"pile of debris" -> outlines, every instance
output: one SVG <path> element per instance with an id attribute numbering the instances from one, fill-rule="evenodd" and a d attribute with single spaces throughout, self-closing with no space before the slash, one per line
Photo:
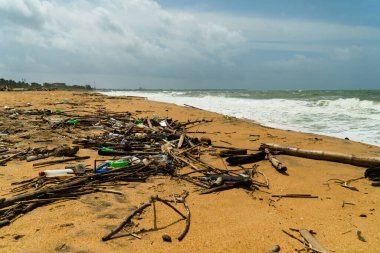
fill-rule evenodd
<path id="1" fill-rule="evenodd" d="M 0 200 L 0 227 L 7 225 L 16 219 L 38 207 L 64 200 L 76 199 L 85 194 L 100 192 L 115 194 L 121 193 L 108 188 L 109 185 L 115 186 L 124 182 L 144 182 L 151 176 L 162 175 L 187 181 L 197 186 L 203 194 L 239 187 L 243 187 L 247 189 L 255 189 L 259 187 L 269 187 L 266 177 L 254 167 L 248 170 L 240 168 L 236 170 L 222 169 L 213 166 L 203 161 L 202 156 L 221 150 L 220 155 L 235 155 L 239 149 L 213 146 L 211 140 L 206 137 L 201 138 L 191 137 L 186 134 L 187 127 L 210 122 L 210 120 L 201 120 L 182 122 L 156 116 L 149 118 L 138 118 L 129 113 L 111 113 L 103 111 L 92 114 L 73 114 L 68 112 L 45 110 L 24 110 L 7 107 L 1 116 L 3 121 L 2 126 L 9 126 L 1 131 L 4 135 L 1 141 L 10 140 L 2 146 L 0 164 L 4 165 L 15 159 L 24 160 L 28 162 L 54 157 L 60 157 L 57 159 L 33 163 L 33 167 L 42 167 L 74 161 L 89 159 L 91 156 L 77 156 L 78 151 L 82 149 L 97 150 L 98 155 L 106 159 L 94 160 L 94 168 L 89 168 L 82 164 L 68 165 L 63 169 L 42 171 L 37 177 L 31 179 L 13 183 L 14 187 L 11 191 L 14 195 Z M 46 135 L 56 139 L 59 134 L 61 145 L 53 147 L 33 147 L 25 142 L 16 143 L 17 138 L 34 140 L 34 144 L 41 142 L 40 137 L 35 131 L 36 127 Z M 180 215 L 187 220 L 186 232 L 190 225 L 190 211 L 183 197 L 177 198 L 177 202 L 184 203 L 189 215 Z M 146 207 L 150 206 L 156 201 L 171 203 L 156 196 L 151 198 Z M 254 181 L 254 176 L 260 174 L 264 176 L 265 182 Z M 188 167 L 190 172 L 183 173 L 181 168 Z M 111 236 L 106 236 L 103 240 L 108 240 Z M 183 239 L 187 232 L 178 238 Z M 18 126 L 16 132 L 13 126 Z M 94 134 L 88 136 L 89 131 Z"/>

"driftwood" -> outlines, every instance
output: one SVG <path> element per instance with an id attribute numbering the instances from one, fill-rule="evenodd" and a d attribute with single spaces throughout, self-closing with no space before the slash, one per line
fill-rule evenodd
<path id="1" fill-rule="evenodd" d="M 132 218 L 136 215 L 143 212 L 146 208 L 152 205 L 151 201 L 145 203 L 137 209 L 130 214 L 122 223 L 115 228 L 108 234 L 107 235 L 102 237 L 102 240 L 105 241 L 109 240 L 113 237 L 112 236 L 116 234 L 124 228 L 127 224 L 131 222 Z"/>
<path id="2" fill-rule="evenodd" d="M 185 229 L 184 230 L 178 238 L 179 241 L 182 241 L 184 239 L 188 232 L 190 228 L 191 214 L 190 209 L 185 200 L 189 193 L 186 190 L 182 195 L 177 198 L 177 200 L 181 201 L 183 204 L 187 212 L 186 223 Z"/>
<path id="3" fill-rule="evenodd" d="M 237 155 L 228 157 L 226 160 L 230 165 L 238 165 L 252 163 L 264 160 L 266 156 L 265 152 L 264 151 L 260 151 L 260 152 L 254 154 L 244 155 Z"/>
<path id="4" fill-rule="evenodd" d="M 26 158 L 27 162 L 29 162 L 41 159 L 47 158 L 51 156 L 75 156 L 75 154 L 79 151 L 79 147 L 77 146 L 72 147 L 72 148 L 65 146 L 61 146 L 51 150 L 49 150 L 45 153 L 38 154 L 29 156 Z"/>
<path id="5" fill-rule="evenodd" d="M 182 147 L 184 141 L 186 136 L 186 134 L 182 133 L 184 134 L 181 134 L 177 147 L 178 149 Z"/>
<path id="6" fill-rule="evenodd" d="M 305 229 L 300 229 L 299 232 L 304 239 L 311 245 L 311 249 L 320 253 L 329 253 L 329 251 L 322 246 L 316 239 L 317 238 L 313 237 L 309 231 Z"/>
<path id="7" fill-rule="evenodd" d="M 186 219 L 186 224 L 185 228 L 181 234 L 178 238 L 179 241 L 182 241 L 188 232 L 190 227 L 190 210 L 185 200 L 188 195 L 187 190 L 181 195 L 173 195 L 176 203 L 183 203 L 184 206 L 187 212 L 187 217 L 183 214 L 167 200 L 161 198 L 157 196 L 152 196 L 149 201 L 140 206 L 140 207 L 127 216 L 125 220 L 115 228 L 108 234 L 102 237 L 102 240 L 105 241 L 112 239 L 113 236 L 119 232 L 126 226 L 131 223 L 133 218 L 138 214 L 142 213 L 147 207 L 153 206 L 154 218 L 153 225 L 155 230 L 157 230 L 156 215 L 156 209 L 155 202 L 160 202 L 164 204 L 173 210 L 178 214 L 184 219 Z"/>
<path id="8" fill-rule="evenodd" d="M 80 184 L 88 180 L 89 176 L 81 178 L 77 179 L 79 180 L 74 181 L 52 188 L 44 188 L 33 192 L 29 192 L 22 194 L 16 195 L 12 197 L 5 199 L 0 200 L 0 208 L 4 208 L 5 207 L 10 206 L 19 201 L 23 201 L 38 197 L 50 193 L 63 191 L 69 187 L 72 186 Z"/>
<path id="9" fill-rule="evenodd" d="M 26 153 L 27 153 L 28 149 L 27 151 L 22 151 L 8 157 L 1 160 L 0 161 L 0 165 L 4 165 L 9 161 L 10 161 L 14 158 L 20 155 L 22 155 Z"/>
<path id="10" fill-rule="evenodd" d="M 286 146 L 276 145 L 278 144 L 263 143 L 261 146 L 261 150 L 266 148 L 272 151 L 279 151 L 284 154 L 288 155 L 301 157 L 319 160 L 323 160 L 336 162 L 349 164 L 363 167 L 367 167 L 371 166 L 380 165 L 380 157 L 368 157 L 352 155 L 344 154 L 340 153 L 323 151 L 317 150 L 309 150 L 292 147 Z"/>
<path id="11" fill-rule="evenodd" d="M 23 215 L 37 207 L 58 201 L 73 199 L 85 194 L 89 194 L 97 192 L 103 192 L 121 195 L 123 193 L 113 190 L 109 190 L 102 188 L 105 184 L 112 182 L 117 183 L 121 181 L 129 182 L 138 181 L 144 181 L 150 176 L 156 175 L 159 173 L 165 175 L 173 175 L 173 167 L 168 165 L 159 165 L 152 161 L 145 165 L 142 163 L 97 174 L 90 173 L 83 176 L 77 176 L 63 180 L 41 177 L 33 179 L 25 180 L 16 189 L 17 194 L 8 198 L 0 199 L 0 223 L 3 226 L 9 224 L 8 219 L 11 223 L 15 219 Z M 31 191 L 27 191 L 30 189 L 35 189 L 38 184 L 37 190 Z"/>
<path id="12" fill-rule="evenodd" d="M 219 156 L 222 157 L 227 157 L 235 155 L 246 155 L 247 153 L 247 149 L 226 149 L 228 150 L 224 150 L 220 151 Z"/>
<path id="13" fill-rule="evenodd" d="M 82 156 L 80 157 L 75 157 L 62 159 L 50 161 L 41 162 L 33 164 L 33 167 L 45 166 L 50 165 L 66 162 L 72 161 L 81 160 L 89 159 L 91 157 L 89 156 Z"/>
<path id="14" fill-rule="evenodd" d="M 240 186 L 240 183 L 238 182 L 237 182 L 230 184 L 226 184 L 218 186 L 205 190 L 199 193 L 202 194 L 208 194 L 221 191 L 230 189 Z"/>
<path id="15" fill-rule="evenodd" d="M 270 149 L 265 149 L 265 153 L 267 154 L 267 158 L 271 163 L 272 165 L 278 172 L 283 173 L 287 171 L 287 167 L 282 164 L 277 158 L 273 156 L 269 150 Z"/>
<path id="16" fill-rule="evenodd" d="M 369 168 L 365 171 L 364 176 L 370 180 L 375 181 L 380 181 L 380 165 L 378 166 L 374 166 L 370 168 Z"/>

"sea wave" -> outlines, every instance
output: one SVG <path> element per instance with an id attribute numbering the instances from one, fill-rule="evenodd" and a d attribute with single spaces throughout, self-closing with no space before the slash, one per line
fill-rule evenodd
<path id="1" fill-rule="evenodd" d="M 273 92 L 272 96 L 267 92 L 261 92 L 266 95 L 257 97 L 257 91 L 255 96 L 243 97 L 241 95 L 250 92 L 240 91 L 231 91 L 232 95 L 225 91 L 123 91 L 116 91 L 114 92 L 105 92 L 104 94 L 116 96 L 123 95 L 144 96 L 151 100 L 173 103 L 180 105 L 187 104 L 211 111 L 231 116 L 253 120 L 267 126 L 291 130 L 315 133 L 343 138 L 347 137 L 353 140 L 380 146 L 380 105 L 374 101 L 362 99 L 355 97 L 342 96 L 340 93 L 332 93 L 316 92 L 311 95 L 295 96 L 294 92 L 299 93 L 304 91 L 289 91 L 281 93 L 277 91 Z M 238 97 L 235 93 L 239 93 Z"/>

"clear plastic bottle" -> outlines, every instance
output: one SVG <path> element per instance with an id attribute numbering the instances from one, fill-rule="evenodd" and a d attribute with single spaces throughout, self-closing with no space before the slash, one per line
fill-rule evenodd
<path id="1" fill-rule="evenodd" d="M 73 169 L 61 169 L 57 170 L 48 170 L 42 171 L 38 174 L 41 176 L 50 177 L 58 177 L 73 176 L 75 175 Z"/>

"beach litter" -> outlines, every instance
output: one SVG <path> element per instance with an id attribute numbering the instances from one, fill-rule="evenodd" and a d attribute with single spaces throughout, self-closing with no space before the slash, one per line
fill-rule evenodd
<path id="1" fill-rule="evenodd" d="M 96 150 L 99 156 L 111 158 L 107 160 L 102 160 L 100 165 L 95 159 L 94 168 L 87 168 L 84 164 L 68 165 L 60 169 L 40 171 L 39 175 L 30 179 L 12 183 L 13 187 L 10 192 L 16 195 L 0 199 L 0 227 L 7 225 L 36 208 L 57 202 L 77 199 L 84 195 L 99 192 L 114 194 L 121 194 L 105 186 L 111 183 L 115 186 L 124 182 L 144 182 L 151 176 L 163 175 L 189 182 L 198 187 L 201 194 L 205 194 L 240 187 L 253 190 L 259 187 L 270 187 L 267 179 L 264 183 L 254 180 L 254 176 L 259 175 L 255 169 L 245 170 L 238 172 L 217 168 L 204 161 L 200 156 L 215 150 L 209 137 L 196 138 L 188 136 L 185 131 L 192 126 L 210 122 L 210 120 L 199 120 L 184 122 L 180 122 L 167 118 L 160 118 L 156 116 L 149 118 L 134 118 L 131 113 L 121 113 L 101 112 L 93 114 L 74 114 L 60 111 L 31 109 L 26 115 L 22 110 L 18 113 L 24 117 L 17 118 L 18 123 L 23 125 L 22 133 L 29 135 L 31 140 L 37 143 L 41 141 L 39 133 L 33 130 L 37 127 L 44 130 L 45 136 L 64 144 L 53 147 L 37 147 L 25 143 L 17 148 L 18 152 L 13 151 L 14 144 L 9 144 L 0 162 L 3 165 L 17 158 L 29 162 L 56 157 L 60 159 L 38 162 L 32 165 L 37 168 L 69 162 L 89 159 L 89 156 L 76 156 L 81 149 Z M 181 214 L 182 218 L 186 219 L 186 225 L 182 234 L 177 237 L 179 241 L 183 240 L 190 226 L 190 211 L 185 201 L 188 192 L 181 195 L 175 195 L 174 200 L 165 200 L 156 196 L 152 197 L 144 207 L 150 206 L 159 201 L 176 210 L 171 202 L 182 203 L 187 211 L 186 215 Z M 230 154 L 237 154 L 239 149 L 222 149 L 221 153 Z M 87 133 L 90 129 L 99 132 L 91 136 L 83 137 L 83 133 Z M 107 241 L 119 230 L 117 229 L 110 234 L 102 239 Z M 183 173 L 179 170 L 187 166 L 192 171 Z M 130 221 L 125 221 L 119 228 L 123 227 Z M 59 118 L 55 118 L 55 114 L 59 114 Z M 10 113 L 5 110 L 5 116 Z M 16 140 L 21 136 L 14 136 Z M 143 210 L 137 209 L 137 213 Z"/>
<path id="2" fill-rule="evenodd" d="M 269 189 L 269 180 L 263 172 L 258 170 L 257 162 L 268 161 L 279 173 L 287 175 L 288 168 L 276 156 L 281 154 L 352 164 L 357 166 L 372 167 L 367 169 L 364 176 L 374 181 L 373 186 L 379 181 L 379 158 L 363 157 L 323 151 L 307 150 L 267 143 L 263 143 L 258 150 L 234 147 L 215 146 L 210 136 L 196 137 L 189 136 L 189 129 L 212 121 L 205 119 L 184 122 L 180 122 L 167 117 L 136 117 L 132 112 L 110 112 L 100 110 L 90 113 L 65 110 L 33 109 L 23 110 L 16 106 L 6 108 L 0 115 L 1 120 L 0 139 L 0 165 L 5 165 L 17 159 L 29 162 L 46 159 L 50 160 L 33 163 L 34 169 L 54 165 L 61 165 L 60 169 L 51 170 L 47 169 L 41 171 L 36 177 L 12 183 L 13 187 L 10 191 L 11 196 L 0 199 L 0 227 L 8 225 L 17 219 L 39 207 L 54 203 L 78 199 L 82 196 L 99 192 L 117 195 L 125 194 L 110 187 L 131 182 L 145 182 L 153 176 L 164 176 L 193 184 L 196 188 L 195 193 L 210 194 L 236 188 L 244 189 L 250 192 L 262 189 Z M 152 231 L 157 231 L 156 203 L 162 203 L 178 214 L 185 222 L 184 230 L 177 237 L 178 241 L 183 241 L 190 228 L 190 209 L 186 201 L 190 191 L 186 191 L 181 194 L 172 194 L 171 198 L 162 198 L 155 195 L 150 197 L 148 201 L 139 206 L 108 234 L 102 237 L 103 242 L 112 239 L 122 230 L 128 230 L 127 235 L 140 239 L 145 230 L 138 230 L 133 221 L 136 216 L 143 214 L 145 209 L 152 207 L 154 213 Z M 298 231 L 304 239 L 303 243 L 307 243 L 307 249 L 317 252 L 328 252 L 311 234 L 308 230 L 302 229 Z M 79 156 L 80 152 L 85 149 L 95 153 L 103 159 L 94 159 L 94 164 L 92 168 L 83 164 L 69 165 L 65 163 L 90 159 L 92 156 Z M 270 195 L 276 198 L 320 198 L 311 194 L 295 193 Z M 348 184 L 360 179 L 329 179 L 336 184 L 354 191 L 359 189 Z M 205 159 L 213 156 L 222 159 L 229 165 L 224 168 L 214 166 Z M 172 237 L 166 234 L 162 237 L 165 242 L 172 241 Z M 41 147 L 38 143 L 51 141 L 51 145 Z M 280 246 L 272 248 L 271 252 L 279 252 Z M 181 205 L 186 214 L 178 210 L 177 205 Z M 244 164 L 252 164 L 249 168 L 243 167 Z M 22 141 L 27 135 L 29 142 Z"/>

